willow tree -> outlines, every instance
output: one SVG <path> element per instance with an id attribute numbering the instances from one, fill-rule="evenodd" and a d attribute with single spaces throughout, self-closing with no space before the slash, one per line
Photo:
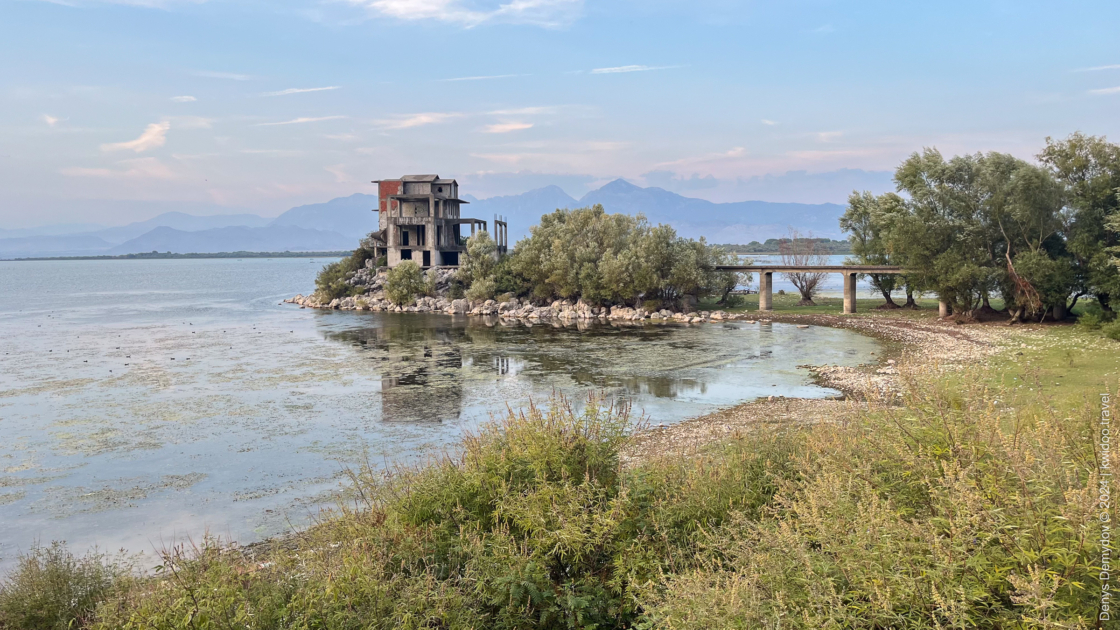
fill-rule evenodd
<path id="1" fill-rule="evenodd" d="M 877 265 L 895 265 L 895 257 L 891 255 L 886 238 L 886 232 L 893 218 L 905 212 L 904 200 L 894 192 L 876 196 L 865 190 L 862 194 L 854 192 L 850 195 L 845 213 L 840 219 L 840 228 L 848 234 L 853 256 L 845 260 L 846 264 Z M 901 308 L 893 301 L 891 293 L 900 285 L 900 279 L 894 274 L 873 274 L 866 274 L 872 287 L 882 294 L 887 308 Z M 912 291 L 908 291 L 906 306 L 914 306 Z"/>
<path id="2" fill-rule="evenodd" d="M 510 258 L 511 271 L 524 278 L 533 297 L 539 300 L 559 298 L 580 299 L 593 304 L 615 304 L 651 302 L 674 307 L 708 295 L 726 297 L 738 282 L 737 273 L 719 271 L 714 267 L 734 261 L 734 257 L 708 245 L 703 239 L 696 241 L 679 237 L 669 225 L 650 226 L 643 215 L 607 214 L 600 204 L 590 208 L 556 211 L 542 217 L 539 225 L 533 227 L 529 237 L 519 242 Z"/>
<path id="3" fill-rule="evenodd" d="M 1106 312 L 1114 309 L 1113 298 L 1120 293 L 1120 270 L 1114 257 L 1120 248 L 1120 146 L 1107 142 L 1106 138 L 1075 133 L 1064 140 L 1046 139 L 1047 147 L 1037 156 L 1054 176 L 1065 185 L 1069 201 L 1062 217 L 1066 246 L 1074 262 L 1073 272 L 1079 291 L 1093 296 Z"/>

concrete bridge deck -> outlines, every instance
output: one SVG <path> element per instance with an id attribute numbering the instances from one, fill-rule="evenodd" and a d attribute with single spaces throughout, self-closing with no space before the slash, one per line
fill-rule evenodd
<path id="1" fill-rule="evenodd" d="M 856 277 L 861 274 L 900 274 L 905 273 L 902 267 L 896 266 L 864 265 L 836 265 L 814 266 L 786 265 L 753 264 L 749 265 L 717 265 L 716 270 L 742 272 L 756 272 L 760 274 L 759 311 L 772 311 L 772 273 L 841 273 L 844 278 L 844 313 L 856 313 Z"/>

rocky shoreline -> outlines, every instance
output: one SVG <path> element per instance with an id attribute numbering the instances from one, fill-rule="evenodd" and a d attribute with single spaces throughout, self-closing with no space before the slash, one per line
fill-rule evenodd
<path id="1" fill-rule="evenodd" d="M 362 269 L 348 279 L 348 283 L 366 292 L 362 295 L 324 300 L 314 293 L 308 296 L 298 295 L 284 301 L 304 308 L 401 313 L 440 313 L 454 315 L 495 316 L 501 319 L 529 322 L 556 321 L 668 321 L 682 323 L 696 323 L 731 320 L 758 319 L 741 314 L 730 314 L 724 311 L 675 311 L 667 309 L 648 311 L 642 308 L 619 305 L 608 307 L 593 306 L 582 301 L 557 300 L 547 304 L 537 304 L 516 298 L 501 300 L 470 301 L 464 298 L 455 299 L 447 297 L 455 271 L 450 269 L 435 269 L 434 296 L 419 297 L 404 305 L 393 304 L 386 296 L 385 289 L 387 274 L 384 270 Z"/>

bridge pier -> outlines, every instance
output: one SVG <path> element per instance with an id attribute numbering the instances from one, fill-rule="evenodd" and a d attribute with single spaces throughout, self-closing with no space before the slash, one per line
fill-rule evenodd
<path id="1" fill-rule="evenodd" d="M 759 311 L 772 311 L 772 272 L 763 270 L 759 275 L 760 280 L 759 299 Z"/>
<path id="2" fill-rule="evenodd" d="M 857 284 L 857 274 L 845 272 L 842 274 L 844 279 L 843 296 L 843 313 L 848 314 L 852 314 L 856 313 Z"/>

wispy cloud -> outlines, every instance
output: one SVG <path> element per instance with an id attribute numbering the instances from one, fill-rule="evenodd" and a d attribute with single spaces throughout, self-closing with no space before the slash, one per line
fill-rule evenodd
<path id="1" fill-rule="evenodd" d="M 529 107 L 489 111 L 489 114 L 497 116 L 524 116 L 551 113 L 555 112 L 560 107 L 552 106 L 538 106 L 534 107 Z"/>
<path id="2" fill-rule="evenodd" d="M 510 0 L 491 10 L 480 10 L 464 0 L 349 0 L 351 4 L 364 7 L 378 15 L 403 20 L 433 20 L 459 24 L 468 28 L 491 22 L 520 23 L 552 28 L 561 27 L 573 22 L 582 14 L 583 0 Z"/>
<path id="3" fill-rule="evenodd" d="M 1116 70 L 1120 69 L 1120 64 L 1114 64 L 1112 65 L 1106 65 L 1091 67 L 1076 69 L 1072 72 L 1089 72 L 1109 70 Z"/>
<path id="4" fill-rule="evenodd" d="M 122 178 L 153 179 L 172 179 L 178 176 L 170 169 L 154 157 L 125 160 L 118 163 L 122 168 L 113 169 L 105 168 L 92 168 L 76 167 L 64 168 L 60 171 L 63 175 L 75 177 Z"/>
<path id="5" fill-rule="evenodd" d="M 531 128 L 535 125 L 531 123 L 519 122 L 507 122 L 505 123 L 499 123 L 488 125 L 482 130 L 487 133 L 505 133 L 523 130 Z"/>
<path id="6" fill-rule="evenodd" d="M 197 101 L 196 97 L 187 95 L 177 96 L 171 97 L 170 101 L 177 103 L 182 103 L 193 102 Z"/>
<path id="7" fill-rule="evenodd" d="M 640 72 L 680 68 L 684 66 L 678 65 L 657 66 L 637 65 L 625 65 L 627 66 L 610 67 L 591 69 L 590 74 L 608 74 L 623 73 Z"/>
<path id="8" fill-rule="evenodd" d="M 463 116 L 459 113 L 441 112 L 426 112 L 399 116 L 391 119 L 387 119 L 376 121 L 379 126 L 383 128 L 392 130 L 405 129 L 427 125 L 441 123 Z"/>
<path id="9" fill-rule="evenodd" d="M 240 153 L 250 155 L 266 155 L 280 157 L 293 157 L 302 155 L 302 151 L 294 150 L 266 149 L 243 149 L 238 152 Z"/>
<path id="10" fill-rule="evenodd" d="M 318 117 L 302 117 L 285 121 L 265 123 L 259 123 L 255 126 L 276 126 L 308 123 L 332 120 L 347 118 L 345 117 L 347 116 L 336 115 L 332 116 Z"/>
<path id="11" fill-rule="evenodd" d="M 1099 95 L 1103 95 L 1120 93 L 1120 86 L 1114 87 L 1089 90 L 1089 94 Z"/>
<path id="12" fill-rule="evenodd" d="M 166 141 L 166 134 L 170 127 L 170 122 L 165 121 L 160 123 L 155 123 L 149 124 L 141 135 L 134 140 L 124 142 L 101 144 L 101 151 L 112 151 L 131 150 L 139 153 L 150 149 L 159 147 L 164 145 Z"/>
<path id="13" fill-rule="evenodd" d="M 810 30 L 810 32 L 815 33 L 821 33 L 821 34 L 834 32 L 835 28 L 830 24 L 826 24 Z"/>
<path id="14" fill-rule="evenodd" d="M 261 96 L 268 97 L 281 96 L 304 93 L 335 90 L 340 89 L 341 86 L 325 86 L 327 87 L 305 88 L 292 88 L 279 91 L 262 93 Z"/>
<path id="15" fill-rule="evenodd" d="M 335 183 L 344 183 L 350 181 L 350 176 L 345 170 L 345 165 L 343 164 L 324 166 L 323 169 L 335 176 Z"/>
<path id="16" fill-rule="evenodd" d="M 48 114 L 41 114 L 41 120 L 46 123 L 50 127 L 54 127 L 60 120 L 59 118 L 52 116 Z"/>
<path id="17" fill-rule="evenodd" d="M 496 75 L 474 76 L 460 77 L 443 79 L 439 79 L 439 81 L 446 82 L 476 81 L 521 77 L 531 75 L 523 74 L 507 74 L 503 75 Z"/>
<path id="18" fill-rule="evenodd" d="M 775 126 L 779 124 L 775 121 L 767 119 L 762 119 L 760 122 L 765 125 L 770 126 Z"/>
<path id="19" fill-rule="evenodd" d="M 212 127 L 213 119 L 196 116 L 172 116 L 167 118 L 167 121 L 174 124 L 175 128 L 180 130 L 199 129 L 208 129 Z"/>
<path id="20" fill-rule="evenodd" d="M 843 131 L 828 131 L 824 132 L 817 132 L 815 135 L 820 143 L 828 143 L 836 141 L 843 135 Z"/>

